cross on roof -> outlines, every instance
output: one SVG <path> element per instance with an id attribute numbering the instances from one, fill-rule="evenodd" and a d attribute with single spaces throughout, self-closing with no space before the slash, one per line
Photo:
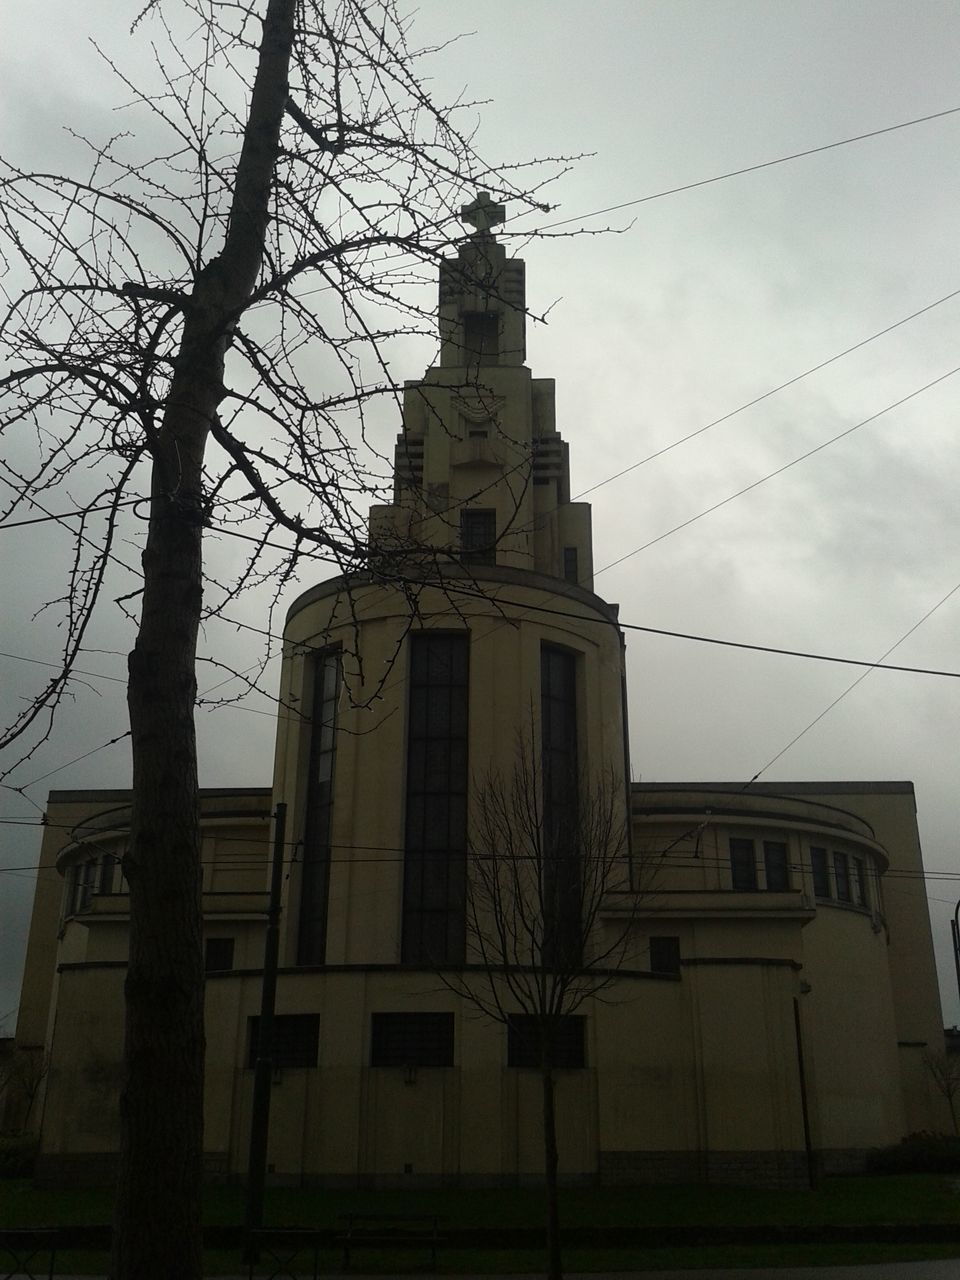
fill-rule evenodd
<path id="1" fill-rule="evenodd" d="M 505 221 L 505 211 L 503 205 L 495 202 L 487 191 L 480 191 L 472 203 L 462 206 L 460 212 L 461 219 L 473 226 L 480 232 L 489 231 L 492 227 Z"/>

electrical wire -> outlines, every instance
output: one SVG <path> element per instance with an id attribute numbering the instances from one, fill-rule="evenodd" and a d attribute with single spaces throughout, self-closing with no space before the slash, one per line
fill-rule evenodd
<path id="1" fill-rule="evenodd" d="M 569 218 L 545 224 L 537 228 L 538 233 L 640 205 L 656 200 L 769 168 L 873 138 L 960 113 L 960 107 L 955 107 L 849 137 L 815 147 L 795 152 L 770 160 L 743 167 L 704 179 L 681 185 Z"/>
<path id="2" fill-rule="evenodd" d="M 595 577 L 613 568 L 709 515 L 826 449 L 860 429 L 959 373 L 960 366 L 957 366 L 880 410 L 756 480 L 723 499 L 645 543 L 595 571 Z"/>
<path id="3" fill-rule="evenodd" d="M 849 355 L 946 302 L 960 296 L 960 290 L 956 290 L 919 309 L 873 334 L 755 397 L 741 405 L 594 484 L 576 494 L 573 500 L 578 500 L 628 474 L 753 407 Z"/>

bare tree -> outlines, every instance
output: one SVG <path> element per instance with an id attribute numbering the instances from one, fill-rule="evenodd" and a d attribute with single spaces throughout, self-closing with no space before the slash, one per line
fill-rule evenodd
<path id="1" fill-rule="evenodd" d="M 72 559 L 59 605 L 63 668 L 24 708 L 0 745 L 20 741 L 22 762 L 48 735 L 104 592 L 116 592 L 138 631 L 127 665 L 133 787 L 130 843 L 122 864 L 130 891 L 130 950 L 126 984 L 125 1061 L 113 1280 L 201 1276 L 200 1189 L 202 1165 L 203 1013 L 197 759 L 194 724 L 198 631 L 245 588 L 268 582 L 275 599 L 303 555 L 319 555 L 343 571 L 388 571 L 367 556 L 364 515 L 387 470 L 368 436 L 368 399 L 395 392 L 388 365 L 395 335 L 432 328 L 433 306 L 421 289 L 445 249 L 462 234 L 453 213 L 478 186 L 539 209 L 539 197 L 520 171 L 498 175 L 482 161 L 454 115 L 434 104 L 417 71 L 421 58 L 391 0 L 145 1 L 134 28 L 151 26 L 157 80 L 144 88 L 122 65 L 112 64 L 131 117 L 125 131 L 103 141 L 77 139 L 78 169 L 63 177 L 0 161 L 0 249 L 7 272 L 0 342 L 10 360 L 0 426 L 7 443 L 0 476 L 11 495 L 0 516 L 57 520 L 72 538 Z M 205 576 L 201 552 L 206 529 L 243 540 L 250 553 L 228 580 Z M 128 562 L 125 539 L 141 551 L 139 567 Z"/>
<path id="2" fill-rule="evenodd" d="M 475 788 L 467 869 L 467 967 L 460 972 L 440 971 L 442 982 L 486 1017 L 505 1026 L 516 1054 L 538 1067 L 541 1080 L 549 1280 L 561 1280 L 555 1073 L 571 1052 L 571 1034 L 583 1028 L 571 1020 L 586 1001 L 600 996 L 626 975 L 637 951 L 636 923 L 642 897 L 632 870 L 626 833 L 626 800 L 623 785 L 612 773 L 589 780 L 568 779 L 561 794 L 544 779 L 533 737 L 518 744 L 513 772 L 487 774 Z"/>
<path id="3" fill-rule="evenodd" d="M 41 1087 L 49 1071 L 49 1058 L 41 1048 L 17 1047 L 0 1063 L 0 1118 L 3 1130 L 19 1136 L 31 1133 L 34 1109 Z"/>
<path id="4" fill-rule="evenodd" d="M 936 1087 L 947 1103 L 952 1121 L 954 1135 L 960 1137 L 960 1130 L 955 1099 L 960 1090 L 960 1055 L 948 1053 L 943 1050 L 938 1052 L 926 1051 L 923 1056 L 924 1064 Z"/>

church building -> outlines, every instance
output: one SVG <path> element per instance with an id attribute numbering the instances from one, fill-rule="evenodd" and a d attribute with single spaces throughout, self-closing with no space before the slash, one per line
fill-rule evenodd
<path id="1" fill-rule="evenodd" d="M 349 1185 L 509 1184 L 542 1178 L 540 1080 L 520 1006 L 486 1017 L 466 992 L 496 957 L 497 920 L 472 908 L 482 867 L 514 855 L 482 834 L 484 798 L 529 795 L 546 884 L 530 966 L 572 967 L 603 955 L 603 990 L 566 1009 L 555 1061 L 560 1177 L 577 1182 L 708 1181 L 803 1187 L 812 1172 L 861 1169 L 870 1150 L 945 1123 L 923 1054 L 942 1045 L 942 1024 L 926 899 L 890 890 L 891 878 L 923 875 L 912 784 L 907 782 L 631 783 L 629 766 L 624 638 L 615 606 L 594 593 L 590 504 L 571 501 L 569 445 L 557 428 L 553 379 L 535 377 L 525 362 L 525 270 L 494 235 L 504 210 L 482 194 L 463 214 L 474 229 L 439 269 L 439 362 L 405 387 L 391 502 L 370 511 L 370 572 L 316 583 L 291 604 L 286 619 L 272 786 L 202 792 L 207 1044 L 205 1153 L 210 1177 L 240 1180 L 247 1165 L 275 812 L 286 807 L 268 1168 L 278 1181 Z M 39 1137 L 38 1177 L 71 1182 L 109 1178 L 116 1158 L 128 915 L 123 869 L 130 794 L 92 789 L 50 793 L 17 1032 L 18 1052 L 42 1064 L 42 1084 L 29 1120 Z M 596 853 L 581 839 L 588 794 L 608 812 L 607 875 L 587 922 L 582 921 L 584 868 Z"/>

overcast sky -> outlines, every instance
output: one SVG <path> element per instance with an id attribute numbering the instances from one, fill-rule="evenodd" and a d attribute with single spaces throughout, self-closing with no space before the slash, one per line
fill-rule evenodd
<path id="1" fill-rule="evenodd" d="M 888 658 L 893 663 L 960 671 L 960 580 L 957 425 L 960 366 L 958 233 L 960 113 L 651 200 L 659 193 L 959 107 L 960 6 L 934 0 L 804 0 L 600 0 L 588 10 L 572 0 L 426 0 L 414 28 L 423 43 L 473 31 L 436 59 L 434 95 L 491 99 L 477 114 L 481 150 L 504 159 L 589 152 L 554 189 L 555 222 L 618 233 L 507 244 L 527 258 L 528 304 L 550 318 L 527 334 L 533 374 L 557 378 L 558 426 L 570 445 L 574 491 L 591 490 L 597 567 L 596 590 L 620 605 L 624 623 L 874 661 L 936 609 Z M 913 779 L 928 881 L 888 889 L 929 896 L 948 1023 L 960 1018 L 947 924 L 960 889 L 956 791 L 960 680 L 874 671 L 773 763 L 769 763 L 858 677 L 857 669 L 632 633 L 627 643 L 634 776 L 653 780 L 768 780 Z M 27 166 L 58 168 L 72 145 L 59 126 L 101 122 L 119 95 L 84 43 L 88 35 L 143 52 L 145 37 L 124 34 L 139 4 L 41 0 L 5 12 L 0 147 Z M 101 746 L 125 730 L 122 677 L 131 633 L 108 603 L 85 668 L 97 674 L 66 708 L 50 743 L 14 777 L 24 793 L 3 793 L 4 816 L 35 825 L 49 787 L 122 786 L 130 779 L 127 745 Z M 4 584 L 4 652 L 55 662 L 58 641 L 42 617 L 30 623 L 63 546 L 41 534 L 0 538 Z M 273 729 L 263 704 L 200 714 L 203 784 L 268 784 Z M 28 870 L 0 874 L 0 1016 L 15 1007 L 34 878 Z M 36 825 L 0 826 L 0 867 L 27 868 L 39 853 Z M 643 460 L 926 307 L 925 313 L 645 464 Z M 0 691 L 8 709 L 42 669 L 0 658 Z M 243 662 L 246 637 L 209 627 L 206 644 Z M 414 342 L 403 376 L 417 377 L 432 353 Z M 770 479 L 763 479 L 863 421 L 864 426 Z"/>

